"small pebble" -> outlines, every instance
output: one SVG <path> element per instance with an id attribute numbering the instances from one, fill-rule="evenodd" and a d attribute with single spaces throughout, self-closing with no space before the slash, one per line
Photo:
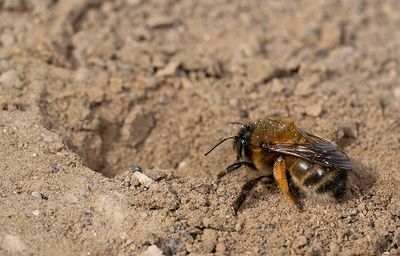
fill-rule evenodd
<path id="1" fill-rule="evenodd" d="M 305 236 L 301 236 L 299 237 L 298 238 L 297 242 L 298 247 L 302 247 L 306 245 L 307 243 L 307 238 Z"/>
<path id="2" fill-rule="evenodd" d="M 202 237 L 202 244 L 205 252 L 211 253 L 215 248 L 217 239 L 217 233 L 215 230 L 211 229 L 204 229 Z"/>
<path id="3" fill-rule="evenodd" d="M 215 249 L 216 253 L 222 253 L 226 251 L 226 245 L 222 242 L 218 242 L 216 245 Z"/>
<path id="4" fill-rule="evenodd" d="M 169 27 L 175 24 L 176 22 L 176 20 L 174 18 L 166 16 L 157 15 L 150 17 L 147 20 L 147 26 L 153 29 L 156 29 Z"/>
<path id="5" fill-rule="evenodd" d="M 149 246 L 146 250 L 142 255 L 145 256 L 162 256 L 163 254 L 162 250 L 155 245 L 153 245 Z"/>
<path id="6" fill-rule="evenodd" d="M 35 191 L 31 193 L 32 196 L 36 198 L 41 198 L 41 193 Z"/>
<path id="7" fill-rule="evenodd" d="M 109 83 L 109 89 L 114 93 L 119 93 L 123 91 L 123 82 L 121 78 L 115 77 L 111 77 Z"/>
<path id="8" fill-rule="evenodd" d="M 307 106 L 305 109 L 305 113 L 311 116 L 316 117 L 320 115 L 323 109 L 322 106 L 322 102 L 318 102 L 313 105 Z"/>
<path id="9" fill-rule="evenodd" d="M 178 239 L 170 238 L 166 238 L 161 240 L 161 244 L 159 244 L 160 247 L 165 254 L 166 255 L 176 255 L 177 253 L 186 251 L 186 249 L 184 243 Z"/>
<path id="10" fill-rule="evenodd" d="M 32 211 L 32 214 L 36 216 L 38 216 L 42 213 L 41 212 L 40 210 L 36 210 Z"/>
<path id="11" fill-rule="evenodd" d="M 52 134 L 46 133 L 41 133 L 41 135 L 40 135 L 43 141 L 49 143 L 55 142 L 54 141 L 54 136 L 53 138 Z"/>
<path id="12" fill-rule="evenodd" d="M 242 118 L 248 118 L 249 116 L 249 114 L 247 110 L 243 108 L 239 108 L 239 116 Z"/>
<path id="13" fill-rule="evenodd" d="M 155 181 L 142 173 L 138 171 L 134 172 L 134 175 L 140 183 L 141 184 L 145 187 L 148 188 L 153 184 L 155 183 Z"/>
<path id="14" fill-rule="evenodd" d="M 242 230 L 242 226 L 241 223 L 236 223 L 235 227 L 235 231 L 238 232 Z"/>
<path id="15" fill-rule="evenodd" d="M 63 143 L 56 141 L 58 142 L 54 142 L 49 145 L 49 149 L 51 153 L 53 153 L 60 152 L 63 148 L 64 147 Z"/>
<path id="16" fill-rule="evenodd" d="M 42 193 L 34 191 L 34 192 L 31 193 L 31 194 L 33 197 L 45 200 L 48 200 L 48 196 Z"/>
<path id="17" fill-rule="evenodd" d="M 178 68 L 181 64 L 182 63 L 178 62 L 172 61 L 173 62 L 169 62 L 164 68 L 157 71 L 156 76 L 170 76 L 175 75 L 176 72 Z"/>
<path id="18" fill-rule="evenodd" d="M 142 170 L 142 169 L 139 165 L 135 164 L 133 164 L 130 168 L 133 173 L 136 172 L 141 172 Z"/>
<path id="19" fill-rule="evenodd" d="M 141 171 L 142 173 L 155 181 L 158 181 L 166 177 L 167 175 L 166 171 L 156 168 L 152 169 L 146 169 Z"/>

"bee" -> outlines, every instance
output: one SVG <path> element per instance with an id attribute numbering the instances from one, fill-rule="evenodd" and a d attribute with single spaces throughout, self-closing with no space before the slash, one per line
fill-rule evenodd
<path id="1" fill-rule="evenodd" d="M 352 170 L 352 162 L 344 152 L 328 141 L 298 128 L 291 119 L 279 117 L 267 117 L 258 121 L 242 124 L 237 135 L 223 139 L 211 148 L 205 155 L 207 155 L 225 141 L 233 139 L 233 148 L 237 156 L 237 161 L 218 174 L 218 179 L 244 166 L 249 167 L 255 177 L 244 184 L 241 191 L 233 206 L 236 214 L 247 196 L 258 182 L 265 177 L 273 177 L 279 189 L 290 203 L 301 209 L 301 205 L 295 194 L 299 192 L 327 201 L 337 201 L 343 198 L 346 192 L 348 172 Z"/>

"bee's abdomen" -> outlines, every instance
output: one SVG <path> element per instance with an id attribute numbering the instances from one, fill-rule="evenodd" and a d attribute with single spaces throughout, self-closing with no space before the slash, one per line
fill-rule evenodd
<path id="1" fill-rule="evenodd" d="M 295 184 L 302 190 L 308 194 L 312 194 L 323 199 L 335 199 L 337 200 L 343 197 L 346 192 L 347 178 L 347 172 L 343 170 L 340 170 L 324 167 L 318 164 L 311 163 L 306 161 L 302 159 L 298 159 L 294 164 L 289 170 L 293 180 Z"/>

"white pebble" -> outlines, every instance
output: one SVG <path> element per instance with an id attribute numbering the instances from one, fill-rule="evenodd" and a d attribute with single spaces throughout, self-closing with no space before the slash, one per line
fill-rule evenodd
<path id="1" fill-rule="evenodd" d="M 148 247 L 146 251 L 141 255 L 145 256 L 161 256 L 163 255 L 163 251 L 160 249 L 155 245 L 152 245 Z"/>
<path id="2" fill-rule="evenodd" d="M 145 187 L 147 188 L 154 183 L 155 183 L 155 181 L 144 174 L 138 171 L 134 172 L 134 175 L 140 183 L 141 184 Z"/>
<path id="3" fill-rule="evenodd" d="M 40 210 L 36 210 L 32 211 L 32 214 L 36 216 L 38 216 L 42 213 L 41 212 Z"/>

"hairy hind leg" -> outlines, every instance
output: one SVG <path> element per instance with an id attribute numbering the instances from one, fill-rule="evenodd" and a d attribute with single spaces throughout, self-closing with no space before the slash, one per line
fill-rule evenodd
<path id="1" fill-rule="evenodd" d="M 281 156 L 274 162 L 273 174 L 279 189 L 285 196 L 290 203 L 297 206 L 299 209 L 300 207 L 295 198 L 292 194 L 289 188 L 288 180 L 286 174 L 286 168 L 285 161 Z"/>
<path id="2" fill-rule="evenodd" d="M 249 181 L 245 183 L 242 187 L 241 191 L 239 195 L 235 201 L 233 205 L 234 210 L 235 214 L 236 214 L 247 197 L 248 195 L 258 182 L 266 176 L 262 176 L 255 179 Z"/>

